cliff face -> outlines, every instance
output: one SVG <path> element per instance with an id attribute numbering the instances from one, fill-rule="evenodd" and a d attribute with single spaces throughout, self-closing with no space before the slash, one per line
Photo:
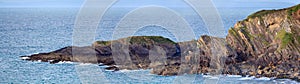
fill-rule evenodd
<path id="1" fill-rule="evenodd" d="M 195 41 L 197 40 L 186 42 L 179 42 L 178 44 L 181 51 L 180 52 L 180 58 L 178 63 L 173 63 L 167 62 L 167 64 L 159 66 L 154 67 L 152 73 L 162 75 L 178 75 L 186 73 L 191 74 L 199 74 L 203 73 L 218 74 L 222 74 L 223 70 L 223 68 L 225 65 L 225 61 L 233 61 L 232 57 L 235 57 L 235 51 L 232 50 L 227 44 L 225 40 L 226 39 L 207 36 L 201 36 L 199 40 Z"/>
<path id="2" fill-rule="evenodd" d="M 166 38 L 155 36 L 137 36 L 111 41 L 97 41 L 92 46 L 82 47 L 66 47 L 59 50 L 48 53 L 42 53 L 29 56 L 22 56 L 32 61 L 41 60 L 44 62 L 56 63 L 60 61 L 68 61 L 90 63 L 102 63 L 111 66 L 105 69 L 115 70 L 124 69 L 153 69 L 151 73 L 162 75 L 179 75 L 184 73 L 193 74 L 205 73 L 216 74 L 230 74 L 247 76 L 246 75 L 259 77 L 264 76 L 268 77 L 287 78 L 298 80 L 300 80 L 300 5 L 298 5 L 293 7 L 279 10 L 266 10 L 260 11 L 251 15 L 245 20 L 237 22 L 234 27 L 230 29 L 226 39 L 208 36 L 202 36 L 197 40 L 176 43 Z"/>
<path id="3" fill-rule="evenodd" d="M 227 41 L 231 46 L 233 48 L 240 54 L 245 54 L 245 56 L 250 57 L 257 57 L 266 56 L 264 55 L 270 56 L 269 54 L 273 53 L 277 55 L 281 54 L 282 55 L 287 56 L 291 55 L 298 56 L 299 54 L 299 47 L 300 47 L 299 43 L 300 39 L 299 37 L 300 25 L 299 23 L 300 19 L 298 19 L 298 13 L 300 13 L 300 11 L 296 11 L 290 14 L 293 14 L 291 15 L 289 14 L 290 10 L 294 10 L 292 9 L 299 7 L 297 6 L 291 8 L 278 10 L 265 10 L 261 11 L 249 16 L 246 20 L 236 23 L 234 27 L 229 30 L 229 34 L 226 38 Z M 286 59 L 288 58 L 283 58 Z M 244 60 L 239 60 L 242 61 Z"/>
<path id="4" fill-rule="evenodd" d="M 281 78 L 294 78 L 299 79 L 300 59 L 300 32 L 300 21 L 299 17 L 300 9 L 299 11 L 300 5 L 298 5 L 293 7 L 279 10 L 266 10 L 260 11 L 249 16 L 246 20 L 236 23 L 234 27 L 229 30 L 229 33 L 226 39 L 229 45 L 236 51 L 237 55 L 234 65 L 238 64 L 240 66 L 249 65 L 253 68 L 240 68 L 239 74 L 248 74 L 258 76 L 258 75 L 263 76 L 273 77 L 275 76 Z"/>

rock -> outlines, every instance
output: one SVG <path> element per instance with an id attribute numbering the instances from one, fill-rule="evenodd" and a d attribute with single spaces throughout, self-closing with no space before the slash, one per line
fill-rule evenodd
<path id="1" fill-rule="evenodd" d="M 300 28 L 299 17 L 298 19 L 300 5 L 296 5 L 296 6 L 288 8 L 276 10 L 266 10 L 260 11 L 249 16 L 246 20 L 236 23 L 234 27 L 229 30 L 229 33 L 226 38 L 227 41 L 233 50 L 237 51 L 238 59 L 236 59 L 236 62 L 242 62 L 249 63 L 253 66 L 259 66 L 257 72 L 260 75 L 269 77 L 278 72 L 278 78 L 290 78 L 293 76 L 288 73 L 293 71 L 287 69 L 299 69 L 300 62 L 296 60 L 299 58 L 300 54 L 299 50 L 300 48 L 300 34 L 299 32 Z M 238 66 L 246 66 L 242 65 L 238 64 Z"/>
<path id="2" fill-rule="evenodd" d="M 121 70 L 117 67 L 115 66 L 112 66 L 104 68 L 107 70 L 117 71 Z"/>
<path id="3" fill-rule="evenodd" d="M 60 62 L 60 60 L 54 60 L 49 62 L 51 63 L 49 64 L 54 64 Z"/>
<path id="4" fill-rule="evenodd" d="M 152 69 L 151 73 L 161 75 L 201 74 L 205 74 L 209 73 L 213 75 L 221 74 L 244 75 L 242 76 L 250 75 L 258 77 L 265 77 L 288 78 L 299 81 L 300 65 L 300 4 L 292 7 L 278 10 L 262 10 L 251 15 L 245 20 L 237 22 L 228 32 L 227 38 L 220 38 L 206 35 L 202 36 L 197 40 L 176 43 L 167 38 L 156 36 L 136 36 L 110 41 L 97 41 L 91 46 L 81 47 L 71 46 L 47 53 L 41 53 L 28 56 L 21 56 L 24 60 L 35 61 L 40 60 L 44 62 L 56 63 L 60 61 L 66 61 L 101 64 L 112 66 L 105 69 L 114 70 L 114 71 L 124 69 L 132 70 L 135 69 Z"/>
<path id="5" fill-rule="evenodd" d="M 298 10 L 292 14 L 293 18 L 298 19 L 296 20 L 300 20 L 300 10 Z"/>

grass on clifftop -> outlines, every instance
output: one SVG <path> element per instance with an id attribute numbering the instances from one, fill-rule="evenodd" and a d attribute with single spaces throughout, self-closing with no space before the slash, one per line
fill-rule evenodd
<path id="1" fill-rule="evenodd" d="M 112 42 L 109 41 L 96 41 L 97 44 L 108 45 Z"/>
<path id="2" fill-rule="evenodd" d="M 131 36 L 133 37 L 124 38 L 130 40 L 130 42 L 129 40 L 130 44 L 150 44 L 154 43 L 163 44 L 175 44 L 177 43 L 173 41 L 168 38 L 165 38 L 161 36 Z M 95 42 L 99 45 L 103 45 L 106 46 L 111 44 L 112 41 L 97 41 Z M 119 40 L 121 40 L 120 38 Z"/>
<path id="3" fill-rule="evenodd" d="M 168 43 L 173 44 L 177 43 L 167 38 L 165 38 L 161 36 L 133 36 L 132 38 L 131 36 L 130 43 L 133 43 L 142 44 L 154 42 L 157 43 Z"/>
<path id="4" fill-rule="evenodd" d="M 259 11 L 250 15 L 249 15 L 247 19 L 252 18 L 259 17 L 260 18 L 265 15 L 276 12 L 278 10 L 262 10 L 260 11 Z"/>
<path id="5" fill-rule="evenodd" d="M 175 44 L 177 43 L 167 38 L 165 38 L 161 36 L 131 36 L 133 37 L 124 38 L 130 40 L 130 42 L 129 40 L 130 44 L 149 44 L 153 43 L 164 44 Z M 112 41 L 97 41 L 95 42 L 99 45 L 110 45 Z"/>
<path id="6" fill-rule="evenodd" d="M 289 8 L 288 8 L 276 10 L 275 9 L 271 10 L 262 10 L 254 13 L 248 16 L 247 19 L 244 20 L 248 20 L 250 18 L 254 18 L 259 17 L 257 18 L 262 18 L 262 16 L 272 13 L 276 12 L 277 11 L 283 10 L 287 10 L 288 14 L 288 18 L 292 18 L 289 16 L 293 16 L 291 15 L 296 12 L 300 9 L 300 4 Z"/>

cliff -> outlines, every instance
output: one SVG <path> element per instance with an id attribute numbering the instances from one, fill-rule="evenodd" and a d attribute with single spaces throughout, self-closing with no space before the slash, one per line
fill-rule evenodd
<path id="1" fill-rule="evenodd" d="M 300 9 L 300 4 L 292 7 L 278 10 L 263 10 L 255 13 L 247 17 L 245 20 L 237 22 L 228 32 L 229 32 L 226 38 L 220 38 L 203 35 L 198 40 L 194 40 L 186 42 L 179 42 L 177 43 L 165 38 L 158 36 L 136 36 L 110 41 L 97 41 L 92 46 L 80 47 L 70 46 L 52 52 L 36 54 L 29 56 L 21 56 L 23 57 L 27 57 L 27 60 L 35 61 L 40 60 L 44 62 L 56 63 L 60 61 L 68 61 L 88 63 L 102 63 L 109 66 L 105 69 L 113 70 L 128 69 L 130 70 L 135 69 L 152 69 L 151 73 L 161 75 L 178 75 L 186 73 L 191 74 L 209 73 L 210 74 L 232 74 L 237 75 L 262 77 L 262 76 L 266 77 L 287 78 L 300 81 Z"/>
<path id="2" fill-rule="evenodd" d="M 300 33 L 300 9 L 300 4 L 292 7 L 284 9 L 276 10 L 263 10 L 255 13 L 251 15 L 246 19 L 235 24 L 235 26 L 229 30 L 229 33 L 226 39 L 228 43 L 235 52 L 236 50 L 237 57 L 234 63 L 230 63 L 227 65 L 232 65 L 240 68 L 237 70 L 230 70 L 226 73 L 237 74 L 241 74 L 259 76 L 275 77 L 280 78 L 284 78 L 299 79 L 300 77 L 299 73 L 300 65 Z M 247 65 L 250 67 L 243 67 Z"/>

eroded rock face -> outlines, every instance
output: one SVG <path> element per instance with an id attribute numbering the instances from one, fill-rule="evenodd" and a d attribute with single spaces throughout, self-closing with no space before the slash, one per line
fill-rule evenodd
<path id="1" fill-rule="evenodd" d="M 243 21 L 236 23 L 234 27 L 230 29 L 226 39 L 208 36 L 202 36 L 197 40 L 176 43 L 166 38 L 155 36 L 137 36 L 111 41 L 97 41 L 92 46 L 82 47 L 67 47 L 48 53 L 42 53 L 29 56 L 27 60 L 35 61 L 40 60 L 44 62 L 56 63 L 60 61 L 68 61 L 90 63 L 102 63 L 111 66 L 105 69 L 113 70 L 128 69 L 128 70 L 139 69 L 152 69 L 151 73 L 161 75 L 178 75 L 186 73 L 191 74 L 207 73 L 214 74 L 229 74 L 246 76 L 247 75 L 259 77 L 264 76 L 268 77 L 287 78 L 296 80 L 300 80 L 300 28 L 299 13 L 300 5 L 298 5 L 293 7 L 279 10 L 264 10 L 251 15 Z"/>
<path id="2" fill-rule="evenodd" d="M 255 17 L 249 17 L 246 20 L 238 22 L 234 27 L 229 30 L 229 33 L 226 39 L 230 46 L 237 52 L 238 56 L 236 60 L 237 63 L 230 64 L 230 66 L 226 66 L 230 69 L 225 73 L 234 74 L 242 74 L 247 75 L 272 77 L 283 78 L 299 79 L 299 75 L 291 75 L 294 74 L 299 74 L 300 64 L 299 57 L 300 59 L 300 51 L 299 53 L 300 48 L 299 41 L 300 41 L 299 36 L 300 26 L 298 14 L 300 5 L 298 5 L 293 7 L 279 10 L 261 11 L 254 14 Z"/>
<path id="3" fill-rule="evenodd" d="M 293 13 L 293 18 L 299 21 L 300 21 L 300 10 L 297 11 Z"/>

